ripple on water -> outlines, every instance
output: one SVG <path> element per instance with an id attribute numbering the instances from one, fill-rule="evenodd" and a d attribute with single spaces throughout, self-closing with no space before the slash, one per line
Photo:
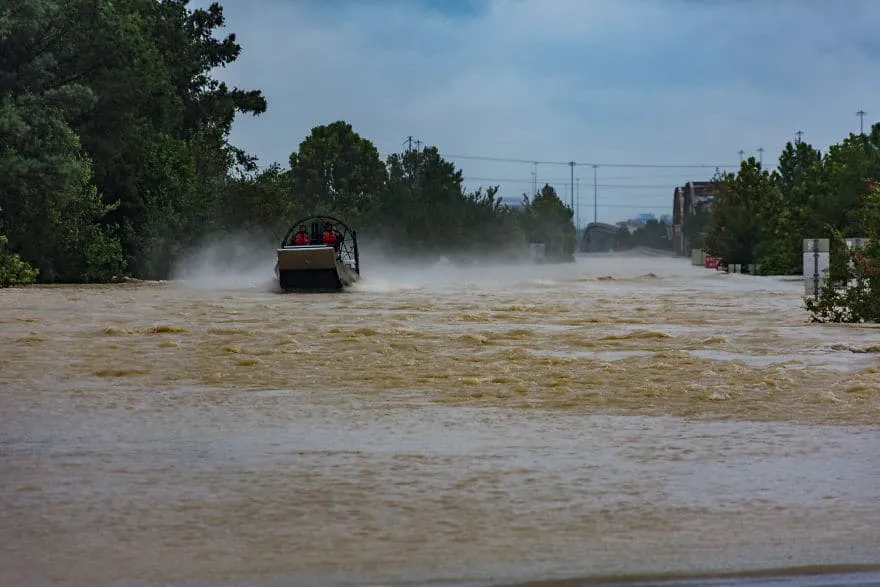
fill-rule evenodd
<path id="1" fill-rule="evenodd" d="M 879 329 L 808 325 L 800 305 L 801 283 L 721 275 L 692 267 L 684 260 L 607 258 L 558 267 L 485 268 L 457 276 L 451 268 L 375 276 L 385 282 L 341 295 L 294 296 L 251 287 L 214 292 L 170 284 L 11 289 L 0 291 L 0 415 L 0 474 L 4 507 L 0 535 L 8 556 L 0 564 L 0 584 L 33 584 L 56 577 L 91 584 L 131 578 L 217 582 L 237 576 L 250 585 L 277 576 L 280 583 L 329 584 L 344 567 L 355 582 L 483 578 L 509 581 L 607 573 L 734 569 L 805 564 L 876 562 L 880 388 Z"/>

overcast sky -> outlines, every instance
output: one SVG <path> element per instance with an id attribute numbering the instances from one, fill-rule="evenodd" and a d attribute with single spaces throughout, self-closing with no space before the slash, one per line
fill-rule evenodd
<path id="1" fill-rule="evenodd" d="M 866 128 L 880 116 L 880 0 L 223 0 L 228 32 L 235 32 L 243 49 L 240 60 L 217 76 L 238 87 L 262 89 L 269 102 L 267 114 L 237 119 L 232 141 L 260 158 L 260 165 L 286 161 L 314 126 L 343 119 L 376 145 L 382 155 L 401 150 L 407 136 L 435 145 L 461 168 L 470 186 L 500 184 L 503 197 L 517 198 L 531 189 L 533 164 L 459 159 L 456 155 L 552 162 L 598 163 L 598 220 L 615 222 L 644 212 L 669 213 L 675 184 L 710 178 L 714 169 L 607 167 L 602 164 L 737 165 L 740 149 L 753 156 L 763 146 L 765 163 L 774 164 L 783 145 L 801 129 L 804 139 L 823 149 L 860 128 L 856 110 L 866 110 Z M 577 166 L 581 225 L 593 219 L 593 168 Z M 569 202 L 567 165 L 538 164 L 538 183 L 552 182 Z"/>

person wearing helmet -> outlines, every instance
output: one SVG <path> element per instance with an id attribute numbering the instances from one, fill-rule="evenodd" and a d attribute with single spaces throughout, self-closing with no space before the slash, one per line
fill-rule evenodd
<path id="1" fill-rule="evenodd" d="M 293 240 L 293 244 L 296 246 L 308 245 L 310 242 L 309 236 L 306 230 L 306 226 L 300 226 Z"/>

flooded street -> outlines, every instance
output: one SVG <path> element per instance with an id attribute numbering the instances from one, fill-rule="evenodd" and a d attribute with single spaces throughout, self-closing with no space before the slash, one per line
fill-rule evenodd
<path id="1" fill-rule="evenodd" d="M 670 257 L 581 256 L 575 265 L 453 268 L 443 264 L 420 269 L 363 261 L 364 279 L 342 294 L 281 295 L 265 285 L 272 264 L 253 280 L 206 274 L 191 282 L 0 289 L 0 585 L 143 585 L 156 580 L 177 585 L 313 585 L 440 581 L 478 584 L 636 574 L 716 572 L 843 564 L 880 565 L 880 327 L 811 325 L 802 304 L 802 281 L 721 274 Z"/>

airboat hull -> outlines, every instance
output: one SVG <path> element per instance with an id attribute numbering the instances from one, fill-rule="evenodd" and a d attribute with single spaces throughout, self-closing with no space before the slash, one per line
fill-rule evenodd
<path id="1" fill-rule="evenodd" d="M 285 291 L 339 291 L 351 285 L 359 279 L 358 274 L 344 263 L 340 261 L 334 248 L 329 246 L 307 246 L 284 247 L 277 249 L 276 277 L 278 278 L 280 287 Z"/>
<path id="2" fill-rule="evenodd" d="M 312 216 L 298 220 L 289 230 L 276 250 L 277 257 L 275 273 L 282 291 L 339 291 L 355 283 L 360 278 L 360 267 L 356 233 L 338 219 L 328 216 Z M 323 244 L 329 235 L 328 231 L 335 235 L 336 241 L 334 245 Z M 296 241 L 301 241 L 303 236 L 309 244 L 297 245 Z"/>

